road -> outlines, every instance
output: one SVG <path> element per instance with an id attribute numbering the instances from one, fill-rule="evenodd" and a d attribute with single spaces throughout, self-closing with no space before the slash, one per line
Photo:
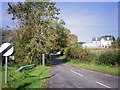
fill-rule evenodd
<path id="1" fill-rule="evenodd" d="M 118 88 L 118 79 L 120 79 L 120 77 L 109 75 L 101 73 L 100 73 L 93 71 L 77 68 L 73 67 L 61 62 L 59 58 L 60 57 L 55 56 L 57 55 L 52 55 L 52 66 L 51 77 L 48 83 L 47 89 L 48 88 L 87 88 L 85 89 L 90 88 L 101 88 L 99 89 L 104 88 L 106 90 L 107 88 L 111 90 L 119 90 L 114 88 Z M 120 87 L 120 84 L 119 85 Z"/>

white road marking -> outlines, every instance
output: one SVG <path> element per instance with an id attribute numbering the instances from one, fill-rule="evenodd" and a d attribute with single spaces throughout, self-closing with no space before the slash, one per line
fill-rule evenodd
<path id="1" fill-rule="evenodd" d="M 112 88 L 106 85 L 96 81 L 96 83 L 103 86 L 107 88 Z"/>
<path id="2" fill-rule="evenodd" d="M 85 76 L 72 70 L 70 71 L 78 75 L 83 76 Z"/>
<path id="3" fill-rule="evenodd" d="M 82 88 L 84 87 L 79 87 L 78 85 L 78 88 Z"/>

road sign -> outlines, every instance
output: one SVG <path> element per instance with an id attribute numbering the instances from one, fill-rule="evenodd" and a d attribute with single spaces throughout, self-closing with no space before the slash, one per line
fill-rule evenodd
<path id="1" fill-rule="evenodd" d="M 9 56 L 13 53 L 13 49 L 14 49 L 12 45 L 9 43 L 3 43 L 0 48 L 0 54 L 1 52 L 3 56 Z"/>
<path id="2" fill-rule="evenodd" d="M 0 48 L 0 54 L 1 52 L 4 57 L 5 55 L 5 83 L 7 83 L 7 78 L 8 74 L 6 73 L 8 73 L 8 69 L 7 65 L 8 57 L 6 56 L 10 56 L 13 52 L 13 46 L 9 43 L 3 43 Z"/>

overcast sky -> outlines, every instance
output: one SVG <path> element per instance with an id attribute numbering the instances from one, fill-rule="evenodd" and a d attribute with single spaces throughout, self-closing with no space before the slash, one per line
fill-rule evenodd
<path id="1" fill-rule="evenodd" d="M 92 38 L 95 37 L 99 37 L 105 35 L 114 35 L 112 36 L 117 37 L 118 35 L 118 3 L 116 2 L 57 2 L 56 5 L 59 9 L 60 7 L 60 12 L 61 14 L 59 15 L 60 19 L 62 19 L 64 20 L 66 24 L 65 27 L 71 30 L 71 34 L 72 33 L 78 36 L 79 41 L 86 42 L 91 42 Z M 11 28 L 15 27 L 15 22 L 13 23 L 11 19 L 12 15 L 8 15 L 6 12 L 6 10 L 8 7 L 6 2 L 2 2 L 2 9 L 0 9 L 0 12 L 2 12 L 2 17 L 0 19 L 2 18 L 2 26 L 0 26 L 0 27 L 5 28 L 7 25 L 11 27 Z M 93 1 L 95 0 L 91 0 Z"/>

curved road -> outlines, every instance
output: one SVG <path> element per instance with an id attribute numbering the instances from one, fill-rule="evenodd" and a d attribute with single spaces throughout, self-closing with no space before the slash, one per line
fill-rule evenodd
<path id="1" fill-rule="evenodd" d="M 83 69 L 79 69 L 74 67 L 72 67 L 66 64 L 61 62 L 58 56 L 54 55 L 52 55 L 52 68 L 51 77 L 48 83 L 47 89 L 48 88 L 87 88 L 85 89 L 90 88 L 99 88 L 101 90 L 103 88 L 104 90 L 108 89 L 106 90 L 119 90 L 118 87 L 118 79 L 120 79 L 120 77 L 109 75 L 105 74 L 92 71 Z M 120 87 L 120 84 L 119 85 Z"/>

